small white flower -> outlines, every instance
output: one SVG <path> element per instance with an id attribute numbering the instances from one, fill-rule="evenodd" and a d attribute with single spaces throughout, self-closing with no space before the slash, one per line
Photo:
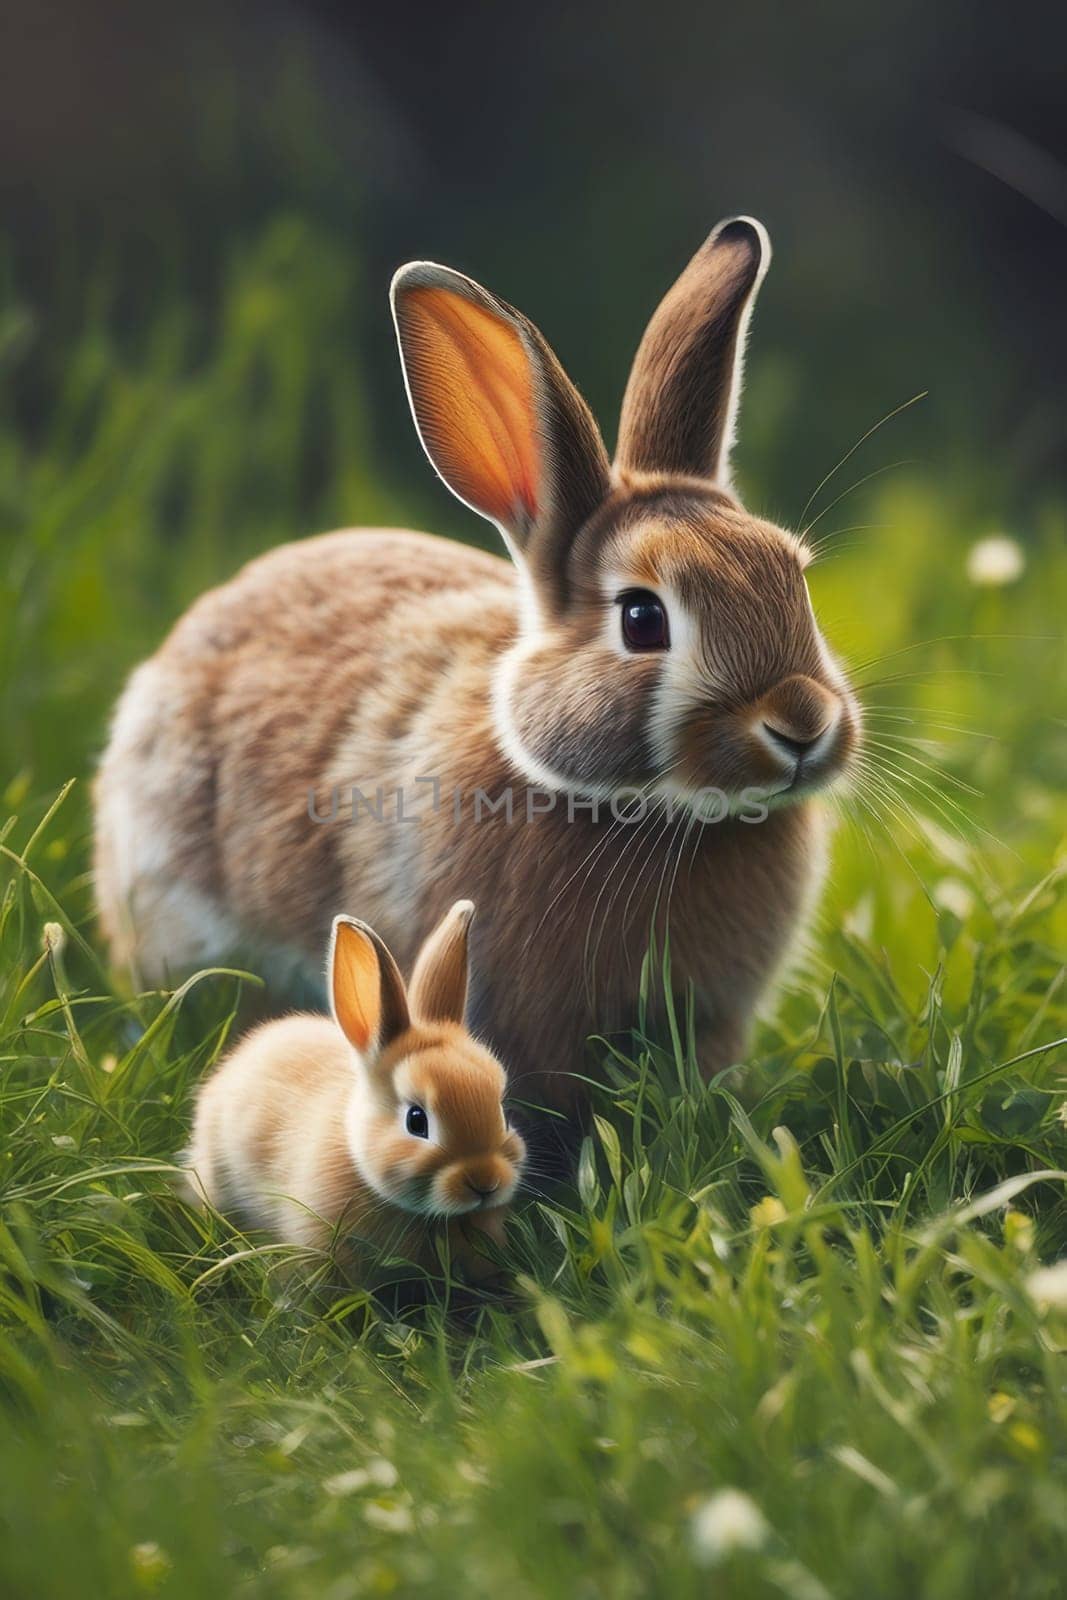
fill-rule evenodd
<path id="1" fill-rule="evenodd" d="M 364 1516 L 368 1524 L 383 1532 L 402 1534 L 413 1532 L 415 1525 L 415 1521 L 411 1508 L 406 1502 L 397 1500 L 371 1500 L 364 1507 Z"/>
<path id="2" fill-rule="evenodd" d="M 170 1572 L 172 1562 L 168 1553 L 155 1541 L 146 1541 L 132 1546 L 130 1550 L 130 1564 L 139 1587 L 151 1590 L 161 1585 Z"/>
<path id="3" fill-rule="evenodd" d="M 322 1486 L 325 1493 L 333 1497 L 343 1497 L 360 1492 L 368 1486 L 370 1481 L 367 1472 L 363 1469 L 353 1469 L 330 1476 L 324 1480 Z"/>
<path id="4" fill-rule="evenodd" d="M 985 538 L 972 545 L 967 558 L 967 577 L 976 586 L 1000 587 L 1016 581 L 1021 575 L 1025 567 L 1025 555 L 1019 544 L 1008 536 L 999 535 Z"/>
<path id="5" fill-rule="evenodd" d="M 769 1531 L 765 1518 L 757 1505 L 748 1495 L 736 1489 L 728 1488 L 719 1491 L 707 1498 L 694 1512 L 691 1521 L 691 1539 L 695 1558 L 701 1565 L 714 1565 L 734 1552 L 758 1550 L 766 1543 Z"/>
<path id="6" fill-rule="evenodd" d="M 1038 1269 L 1029 1276 L 1026 1282 L 1027 1289 L 1032 1299 L 1042 1308 L 1063 1312 L 1067 1312 L 1067 1256 L 1050 1266 Z"/>
<path id="7" fill-rule="evenodd" d="M 369 1487 L 388 1489 L 394 1487 L 398 1480 L 398 1474 L 394 1464 L 383 1458 L 371 1458 L 365 1467 L 352 1469 L 332 1476 L 324 1480 L 322 1487 L 327 1494 L 336 1497 L 342 1497 L 360 1492 Z"/>
<path id="8" fill-rule="evenodd" d="M 855 938 L 868 941 L 872 936 L 874 923 L 874 899 L 872 894 L 863 894 L 853 906 L 844 913 L 843 920 L 846 931 Z"/>
<path id="9" fill-rule="evenodd" d="M 952 913 L 962 922 L 967 920 L 974 908 L 974 898 L 967 886 L 958 879 L 947 877 L 938 881 L 932 891 L 934 901 L 939 907 Z"/>

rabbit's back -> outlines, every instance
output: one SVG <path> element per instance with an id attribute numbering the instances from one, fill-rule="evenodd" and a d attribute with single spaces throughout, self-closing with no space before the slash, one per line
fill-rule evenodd
<path id="1" fill-rule="evenodd" d="M 423 533 L 368 529 L 343 531 L 295 542 L 248 563 L 230 582 L 202 596 L 178 622 L 156 655 L 134 672 L 120 701 L 96 784 L 96 884 L 103 926 L 116 958 L 149 982 L 229 952 L 267 944 L 273 965 L 302 966 L 321 937 L 322 919 L 334 898 L 331 830 L 308 824 L 309 799 L 341 761 L 376 771 L 377 753 L 360 762 L 361 728 L 372 723 L 371 743 L 400 726 L 410 694 L 410 660 L 417 650 L 423 671 L 440 680 L 479 638 L 473 619 L 495 613 L 504 632 L 514 612 L 514 577 L 506 561 Z"/>
<path id="2" fill-rule="evenodd" d="M 347 1049 L 326 1017 L 294 1016 L 271 1022 L 249 1033 L 200 1090 L 187 1163 L 194 1188 L 219 1209 L 232 1215 L 248 1227 L 268 1229 L 295 1243 L 318 1243 L 361 1188 L 344 1137 L 346 1103 L 354 1082 Z"/>

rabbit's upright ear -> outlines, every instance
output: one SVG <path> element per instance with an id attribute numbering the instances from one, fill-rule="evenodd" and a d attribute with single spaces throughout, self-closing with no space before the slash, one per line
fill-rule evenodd
<path id="1" fill-rule="evenodd" d="M 328 963 L 328 973 L 331 1007 L 335 1020 L 349 1042 L 363 1056 L 376 1055 L 411 1025 L 402 977 L 390 953 L 378 936 L 367 925 L 352 918 L 340 916 L 334 919 Z"/>
<path id="2" fill-rule="evenodd" d="M 465 1016 L 469 981 L 469 930 L 475 908 L 470 900 L 456 902 L 421 948 L 410 984 L 410 999 L 412 1014 L 418 1022 L 450 1022 L 462 1024 Z"/>
<path id="3" fill-rule="evenodd" d="M 770 260 L 770 240 L 761 224 L 746 217 L 720 222 L 658 307 L 638 348 L 623 401 L 616 461 L 623 470 L 702 477 L 728 488 L 728 463 L 738 404 L 745 333 L 755 297 Z"/>
<path id="4" fill-rule="evenodd" d="M 415 262 L 400 269 L 393 279 L 391 299 L 407 387 L 416 426 L 430 461 L 447 486 L 466 504 L 499 526 L 513 554 L 520 556 L 542 577 L 554 577 L 571 537 L 609 492 L 609 463 L 596 423 L 543 337 L 526 318 L 464 275 L 433 263 Z"/>

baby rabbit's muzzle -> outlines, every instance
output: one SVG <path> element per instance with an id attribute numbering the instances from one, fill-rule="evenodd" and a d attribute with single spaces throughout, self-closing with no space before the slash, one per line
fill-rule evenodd
<path id="1" fill-rule="evenodd" d="M 439 1174 L 436 1185 L 439 1197 L 449 1211 L 485 1209 L 506 1204 L 513 1195 L 518 1175 L 515 1167 L 502 1156 L 492 1155 L 453 1163 Z"/>

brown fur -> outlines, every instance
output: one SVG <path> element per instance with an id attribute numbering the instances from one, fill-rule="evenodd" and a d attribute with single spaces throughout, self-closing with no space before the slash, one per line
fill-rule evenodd
<path id="1" fill-rule="evenodd" d="M 713 482 L 722 476 L 724 455 L 728 452 L 733 388 L 745 316 L 765 265 L 763 243 L 749 219 L 735 219 L 717 228 L 670 290 L 650 322 L 634 361 L 623 402 L 617 451 L 617 464 L 627 472 L 699 476 Z"/>
<path id="2" fill-rule="evenodd" d="M 98 782 L 98 894 L 116 954 L 140 959 L 153 971 L 186 964 L 205 924 L 217 917 L 216 946 L 232 935 L 313 957 L 338 903 L 359 904 L 406 965 L 449 903 L 470 892 L 480 901 L 469 1017 L 477 1034 L 506 1060 L 518 1097 L 564 1107 L 579 1099 L 586 1036 L 625 1030 L 635 1021 L 637 976 L 651 929 L 669 930 L 675 993 L 694 985 L 700 1060 L 710 1073 L 738 1057 L 755 1004 L 791 947 L 819 885 L 825 823 L 809 792 L 845 770 L 859 735 L 858 712 L 843 675 L 822 644 L 808 601 L 798 540 L 741 509 L 725 477 L 739 344 L 761 268 L 755 225 L 741 222 L 716 231 L 654 318 L 626 394 L 620 452 L 611 480 L 587 410 L 532 323 L 460 275 L 422 263 L 398 277 L 395 308 L 417 422 L 434 464 L 463 498 L 501 523 L 519 566 L 412 532 L 343 532 L 289 546 L 263 557 L 191 609 L 129 692 Z M 473 823 L 473 794 L 515 787 L 517 807 L 546 767 L 558 788 L 609 795 L 635 784 L 681 792 L 786 782 L 774 735 L 826 743 L 765 821 L 696 826 L 688 811 L 666 828 L 659 811 L 637 826 L 614 825 L 605 797 L 598 820 L 560 793 L 554 809 L 529 821 L 496 813 Z M 673 615 L 671 652 L 627 655 L 618 643 L 617 585 L 661 586 Z M 332 788 L 368 796 L 402 790 L 418 821 L 339 820 L 320 826 L 307 817 L 308 789 L 326 814 Z M 123 800 L 133 794 L 140 815 L 164 819 L 145 866 L 124 878 L 115 865 Z M 196 888 L 189 933 L 170 950 L 160 929 L 176 884 Z M 478 426 L 449 428 L 458 408 L 441 407 L 434 376 L 447 368 L 451 394 L 462 369 Z M 501 374 L 480 382 L 477 352 L 487 315 L 499 320 Z M 443 800 L 436 814 L 419 779 L 433 777 Z M 529 385 L 515 379 L 516 351 L 526 352 Z M 450 801 L 455 789 L 466 797 L 458 825 Z"/>

